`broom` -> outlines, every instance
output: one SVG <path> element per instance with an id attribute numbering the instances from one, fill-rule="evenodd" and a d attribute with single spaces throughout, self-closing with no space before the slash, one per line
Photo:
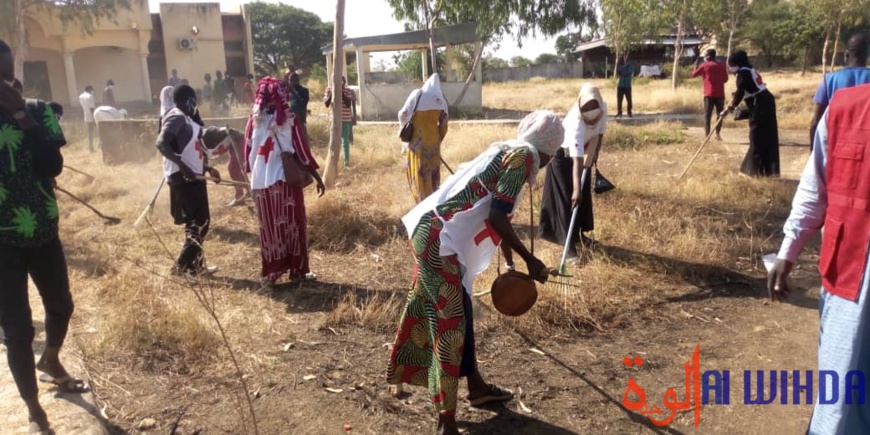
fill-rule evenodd
<path id="1" fill-rule="evenodd" d="M 166 181 L 165 177 L 162 178 L 154 195 L 152 199 L 134 223 L 134 228 L 140 228 L 145 222 L 148 216 L 153 212 L 156 201 L 162 188 Z"/>
<path id="2" fill-rule="evenodd" d="M 709 142 L 716 130 L 722 123 L 724 119 L 724 116 L 719 116 L 715 126 L 712 128 L 704 141 L 698 149 L 692 158 L 683 172 L 679 177 L 677 181 L 678 183 L 682 180 L 689 170 L 701 152 Z"/>
<path id="3" fill-rule="evenodd" d="M 115 225 L 121 222 L 121 219 L 116 217 L 107 216 L 102 213 L 87 202 L 68 191 L 56 185 L 55 189 L 67 195 L 76 201 L 83 205 L 87 207 L 100 217 L 105 220 L 107 224 L 111 225 Z"/>

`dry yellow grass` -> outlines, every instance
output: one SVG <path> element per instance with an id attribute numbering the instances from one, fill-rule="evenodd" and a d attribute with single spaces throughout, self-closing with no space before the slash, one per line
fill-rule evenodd
<path id="1" fill-rule="evenodd" d="M 510 320 L 489 309 L 489 297 L 477 298 L 480 329 L 504 324 L 530 334 L 549 337 L 572 330 L 611 329 L 631 321 L 631 315 L 646 306 L 666 303 L 669 297 L 758 274 L 759 256 L 773 249 L 771 238 L 777 234 L 795 186 L 786 180 L 752 180 L 735 174 L 745 148 L 718 143 L 709 146 L 683 184 L 673 182 L 698 145 L 698 135 L 691 135 L 678 123 L 661 122 L 635 127 L 611 123 L 599 164 L 604 173 L 619 189 L 595 198 L 596 230 L 592 235 L 604 245 L 581 267 L 575 267 L 568 296 L 555 283 L 540 287 L 539 303 L 525 316 Z M 218 279 L 206 281 L 205 288 L 214 293 L 217 310 L 246 374 L 280 367 L 283 346 L 310 339 L 299 323 L 303 312 L 310 328 L 355 329 L 384 333 L 394 329 L 411 280 L 412 266 L 405 230 L 398 219 L 413 206 L 395 127 L 364 125 L 356 129 L 351 168 L 340 170 L 337 187 L 318 200 L 311 189 L 306 196 L 313 271 L 319 274 L 322 282 L 305 283 L 270 293 L 259 289 L 258 221 L 250 208 L 221 206 L 232 198 L 233 189 L 211 185 L 212 230 L 204 245 L 208 261 L 221 267 Z M 69 165 L 97 176 L 96 182 L 67 171 L 57 181 L 107 214 L 123 218 L 120 226 L 105 227 L 87 210 L 60 196 L 61 232 L 68 253 L 77 311 L 73 330 L 77 340 L 103 372 L 96 381 L 119 383 L 131 366 L 149 373 L 228 373 L 229 363 L 215 327 L 187 286 L 166 278 L 172 262 L 162 243 L 174 254 L 182 239 L 182 230 L 170 222 L 167 190 L 160 195 L 152 221 L 153 229 L 132 230 L 132 224 L 150 198 L 161 176 L 159 159 L 145 165 L 103 166 L 98 154 L 88 154 L 80 126 L 63 125 L 72 142 L 65 154 Z M 516 136 L 515 126 L 453 124 L 443 147 L 443 158 L 453 167 L 475 156 L 490 143 Z M 542 101 L 570 101 L 574 85 L 565 83 L 532 83 L 537 105 L 508 84 L 495 88 L 504 105 L 514 104 L 517 111 L 538 108 Z M 325 118 L 313 117 L 309 127 L 318 161 L 324 166 L 328 134 Z M 539 186 L 532 205 L 525 194 L 515 223 L 522 238 L 528 242 L 529 207 L 537 209 L 541 193 Z M 557 265 L 562 246 L 537 241 L 535 251 L 548 265 Z M 487 290 L 497 271 L 493 266 L 475 282 L 475 292 Z M 784 157 L 784 165 L 799 167 L 804 158 Z M 796 94 L 781 98 L 796 106 L 802 97 Z M 745 137 L 744 130 L 726 131 L 733 137 Z M 774 91 L 783 84 L 768 78 Z"/>

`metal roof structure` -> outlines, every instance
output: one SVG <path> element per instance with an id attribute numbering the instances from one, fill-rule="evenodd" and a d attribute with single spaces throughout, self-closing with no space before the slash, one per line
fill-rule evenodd
<path id="1" fill-rule="evenodd" d="M 664 35 L 657 39 L 647 38 L 637 43 L 636 45 L 667 46 L 673 46 L 676 42 L 676 35 Z M 610 47 L 606 38 L 605 38 L 595 40 L 578 44 L 573 51 L 575 53 L 580 53 L 600 47 Z M 683 43 L 684 46 L 689 46 L 706 44 L 707 41 L 699 37 L 691 35 L 684 38 Z"/>

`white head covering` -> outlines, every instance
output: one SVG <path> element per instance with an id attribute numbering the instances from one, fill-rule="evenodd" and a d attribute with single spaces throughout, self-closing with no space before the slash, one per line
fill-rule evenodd
<path id="1" fill-rule="evenodd" d="M 160 111 L 160 116 L 163 117 L 165 113 L 174 108 L 175 104 L 173 100 L 173 86 L 166 86 L 161 90 L 160 97 L 161 108 Z"/>
<path id="2" fill-rule="evenodd" d="M 535 150 L 548 156 L 552 156 L 557 152 L 563 141 L 564 135 L 564 129 L 561 118 L 552 111 L 540 110 L 527 115 L 520 123 L 518 129 L 518 140 L 529 143 Z"/>
<path id="3" fill-rule="evenodd" d="M 437 73 L 431 75 L 419 90 L 415 90 L 410 94 L 402 108 L 398 113 L 398 117 L 400 124 L 400 128 L 407 124 L 412 118 L 416 111 L 437 110 L 441 110 L 448 114 L 448 107 L 447 102 L 442 91 L 440 78 Z"/>
<path id="4" fill-rule="evenodd" d="M 599 102 L 599 107 L 603 109 L 603 100 L 601 96 L 600 91 L 598 87 L 589 82 L 585 82 L 581 88 L 578 97 L 578 106 L 581 107 L 590 101 L 595 100 Z"/>

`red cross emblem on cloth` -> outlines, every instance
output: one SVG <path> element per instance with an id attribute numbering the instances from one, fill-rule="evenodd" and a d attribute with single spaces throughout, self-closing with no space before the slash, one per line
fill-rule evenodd
<path id="1" fill-rule="evenodd" d="M 497 246 L 501 243 L 501 238 L 493 228 L 490 223 L 490 222 L 487 218 L 484 222 L 485 228 L 474 237 L 474 241 L 476 245 L 479 245 L 487 238 L 491 239 L 492 243 Z"/>
<path id="2" fill-rule="evenodd" d="M 269 164 L 268 163 L 269 156 L 274 148 L 274 142 L 270 136 L 258 150 L 258 155 L 265 156 L 265 163 Z"/>
<path id="3" fill-rule="evenodd" d="M 203 160 L 204 156 L 204 153 L 203 153 L 201 144 L 199 140 L 198 140 L 194 142 L 195 149 L 198 153 L 199 159 L 202 160 Z"/>

